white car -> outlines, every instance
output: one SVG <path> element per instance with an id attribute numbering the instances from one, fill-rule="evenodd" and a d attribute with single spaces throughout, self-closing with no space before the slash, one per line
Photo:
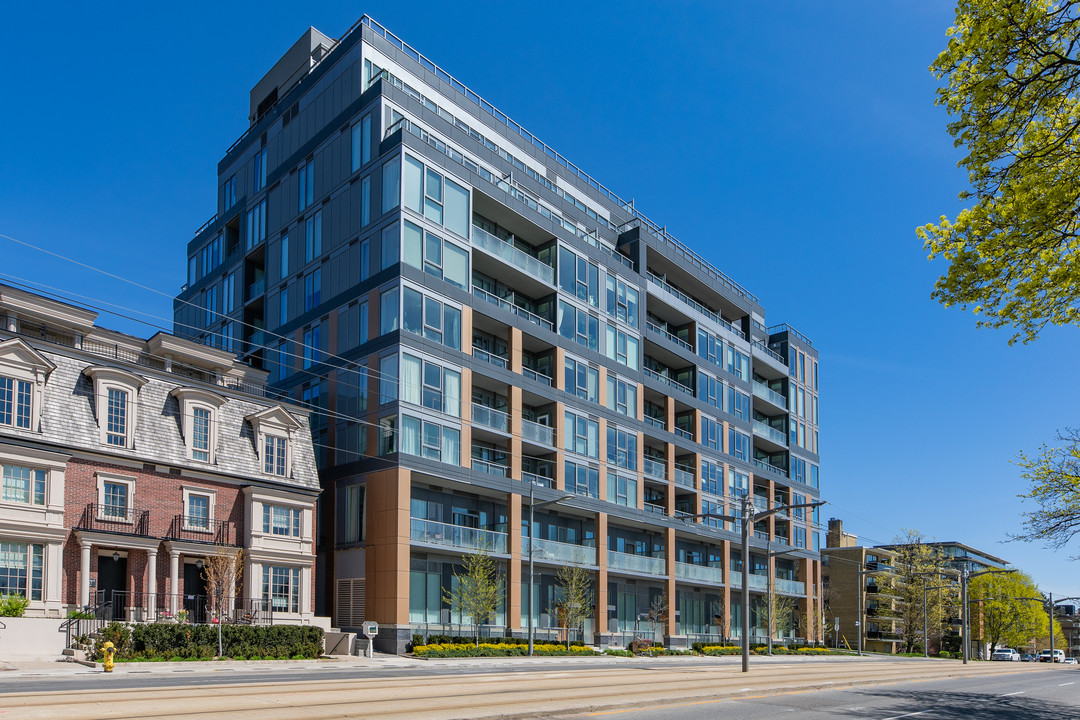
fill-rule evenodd
<path id="1" fill-rule="evenodd" d="M 1059 649 L 1054 649 L 1053 651 L 1046 649 L 1039 654 L 1039 662 L 1065 663 L 1065 658 L 1064 651 Z"/>
<path id="2" fill-rule="evenodd" d="M 993 651 L 991 658 L 992 661 L 1014 661 L 1019 662 L 1021 659 L 1020 653 L 1014 649 L 1008 648 L 1000 648 Z"/>
<path id="3" fill-rule="evenodd" d="M 1078 664 L 1078 662 L 1077 658 L 1073 657 L 1066 657 L 1064 661 L 1065 664 Z"/>

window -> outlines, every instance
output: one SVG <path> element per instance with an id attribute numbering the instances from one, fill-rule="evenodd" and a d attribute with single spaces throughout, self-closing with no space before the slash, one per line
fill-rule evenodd
<path id="1" fill-rule="evenodd" d="M 286 234 L 281 237 L 279 249 L 279 258 L 280 272 L 279 276 L 282 280 L 286 279 L 289 273 L 289 236 Z"/>
<path id="2" fill-rule="evenodd" d="M 382 212 L 385 213 L 399 206 L 400 184 L 401 164 L 399 160 L 395 159 L 382 165 Z"/>
<path id="3" fill-rule="evenodd" d="M 360 228 L 366 227 L 370 222 L 371 188 L 370 177 L 365 177 L 361 180 L 360 187 Z M 362 275 L 362 278 L 366 276 Z"/>
<path id="4" fill-rule="evenodd" d="M 371 160 L 371 114 L 367 114 L 361 118 L 360 122 L 354 125 L 351 130 L 351 168 L 354 172 Z"/>
<path id="5" fill-rule="evenodd" d="M 379 423 L 379 455 L 384 455 L 397 452 L 397 420 L 396 416 L 389 416 L 381 419 Z"/>
<path id="6" fill-rule="evenodd" d="M 254 183 L 253 188 L 255 192 L 259 191 L 266 185 L 267 175 L 267 149 L 264 147 L 257 152 L 255 156 L 253 165 L 254 169 Z"/>
<path id="7" fill-rule="evenodd" d="M 564 475 L 565 487 L 568 492 L 590 497 L 598 497 L 599 483 L 599 472 L 597 468 L 577 463 L 567 460 L 564 464 Z"/>
<path id="8" fill-rule="evenodd" d="M 280 292 L 279 299 L 279 321 L 280 325 L 285 325 L 289 319 L 288 304 L 288 287 L 283 287 Z"/>
<path id="9" fill-rule="evenodd" d="M 127 412 L 128 402 L 128 395 L 126 391 L 114 388 L 108 388 L 106 442 L 111 445 L 127 446 L 128 420 Z"/>
<path id="10" fill-rule="evenodd" d="M 630 507 L 637 507 L 637 489 L 638 483 L 636 479 L 615 474 L 609 470 L 607 476 L 608 480 L 607 501 Z"/>
<path id="11" fill-rule="evenodd" d="M 806 527 L 796 526 L 794 529 L 794 546 L 798 548 L 806 548 Z"/>
<path id="12" fill-rule="evenodd" d="M 197 407 L 193 409 L 192 426 L 192 456 L 194 460 L 209 461 L 210 455 L 211 411 L 206 408 Z"/>
<path id="13" fill-rule="evenodd" d="M 443 344 L 455 350 L 461 350 L 461 310 L 409 287 L 402 287 L 402 325 L 403 329 Z"/>
<path id="14" fill-rule="evenodd" d="M 594 458 L 598 458 L 598 444 L 599 428 L 598 421 L 582 416 L 576 415 L 568 411 L 565 414 L 565 433 L 564 450 Z"/>
<path id="15" fill-rule="evenodd" d="M 702 491 L 714 494 L 720 496 L 724 495 L 724 468 L 722 464 L 706 460 L 702 460 Z"/>
<path id="16" fill-rule="evenodd" d="M 467 189 L 417 160 L 406 154 L 402 168 L 402 187 L 404 207 L 423 216 L 462 237 L 469 237 L 469 194 Z"/>
<path id="17" fill-rule="evenodd" d="M 749 360 L 748 356 L 731 346 L 726 346 L 726 369 L 737 377 L 744 380 L 749 380 Z"/>
<path id="18" fill-rule="evenodd" d="M 727 387 L 728 405 L 728 409 L 731 414 L 738 418 L 746 420 L 750 420 L 750 400 L 749 396 L 739 391 L 733 387 Z"/>
<path id="19" fill-rule="evenodd" d="M 361 241 L 359 246 L 360 262 L 360 280 L 366 280 L 370 275 L 370 241 L 366 239 Z"/>
<path id="20" fill-rule="evenodd" d="M 722 341 L 714 336 L 700 329 L 698 331 L 698 342 L 697 351 L 699 356 L 721 367 L 723 366 L 723 352 L 724 346 Z"/>
<path id="21" fill-rule="evenodd" d="M 467 289 L 468 276 L 468 252 L 450 242 L 446 241 L 410 222 L 404 221 L 402 261 L 463 289 Z"/>
<path id="22" fill-rule="evenodd" d="M 698 382 L 698 389 L 697 398 L 720 410 L 724 410 L 723 400 L 724 386 L 722 382 L 715 378 L 699 370 L 697 374 Z"/>
<path id="23" fill-rule="evenodd" d="M 103 502 L 100 513 L 102 517 L 128 522 L 132 520 L 132 515 L 129 497 L 130 484 L 126 482 L 116 482 L 104 481 L 103 486 Z"/>
<path id="24" fill-rule="evenodd" d="M 268 534 L 292 537 L 301 537 L 301 508 L 282 506 L 263 503 L 263 532 Z"/>
<path id="25" fill-rule="evenodd" d="M 399 328 L 398 319 L 398 290 L 395 286 L 395 288 L 382 292 L 380 296 L 380 334 L 386 334 Z"/>
<path id="26" fill-rule="evenodd" d="M 311 262 L 322 254 L 322 211 L 320 210 L 306 220 L 305 227 L 305 262 Z"/>
<path id="27" fill-rule="evenodd" d="M 246 237 L 246 249 L 251 250 L 266 239 L 266 200 L 264 199 L 251 209 L 247 211 L 245 227 Z"/>
<path id="28" fill-rule="evenodd" d="M 565 391 L 591 402 L 598 402 L 598 370 L 582 361 L 568 356 L 565 359 Z"/>
<path id="29" fill-rule="evenodd" d="M 95 416 L 99 425 L 100 443 L 116 447 L 132 448 L 138 404 L 136 392 L 146 382 L 142 378 L 127 371 L 114 368 L 91 366 L 83 371 L 86 376 L 90 377 L 94 385 Z"/>
<path id="30" fill-rule="evenodd" d="M 396 264 L 399 259 L 399 247 L 401 240 L 401 234 L 397 224 L 386 226 L 381 232 L 380 242 L 381 262 L 380 269 L 386 269 Z"/>
<path id="31" fill-rule="evenodd" d="M 294 613 L 300 612 L 300 603 L 299 599 L 301 570 L 296 568 L 273 566 L 263 566 L 263 601 L 269 603 L 271 611 Z"/>
<path id="32" fill-rule="evenodd" d="M 403 414 L 401 422 L 400 452 L 433 460 L 452 465 L 461 465 L 461 441 L 459 429 L 409 416 Z"/>
<path id="33" fill-rule="evenodd" d="M 701 444 L 718 451 L 723 452 L 723 424 L 705 415 L 702 415 L 701 422 Z"/>
<path id="34" fill-rule="evenodd" d="M 300 165 L 298 171 L 298 187 L 299 203 L 298 210 L 302 211 L 314 202 L 314 159 Z"/>
<path id="35" fill-rule="evenodd" d="M 637 445 L 638 437 L 636 432 L 630 432 L 618 429 L 609 424 L 607 428 L 607 462 L 631 471 L 637 471 Z"/>
<path id="36" fill-rule="evenodd" d="M 732 498 L 740 498 L 746 496 L 750 492 L 749 476 L 745 473 L 729 468 L 728 477 L 728 495 Z"/>
<path id="37" fill-rule="evenodd" d="M 810 464 L 810 486 L 816 489 L 819 487 L 819 470 L 818 465 Z"/>
<path id="38" fill-rule="evenodd" d="M 605 354 L 608 358 L 616 361 L 632 370 L 637 370 L 639 366 L 639 339 L 612 325 L 606 325 L 606 333 Z"/>
<path id="39" fill-rule="evenodd" d="M 303 365 L 304 369 L 308 369 L 322 361 L 321 340 L 321 325 L 315 325 L 304 332 L 304 356 Z"/>
<path id="40" fill-rule="evenodd" d="M 435 363 L 405 353 L 402 358 L 401 385 L 401 397 L 403 402 L 418 405 L 456 417 L 460 417 L 461 409 L 461 379 L 460 372 L 443 367 Z"/>
<path id="41" fill-rule="evenodd" d="M 2 465 L 2 493 L 0 497 L 3 501 L 37 505 L 45 505 L 46 485 L 46 470 L 13 465 Z"/>
<path id="42" fill-rule="evenodd" d="M 336 532 L 337 536 L 336 541 L 345 544 L 363 541 L 365 536 L 364 527 L 364 505 L 365 487 L 357 484 L 337 485 L 337 498 L 336 507 L 337 515 Z"/>
<path id="43" fill-rule="evenodd" d="M 286 462 L 287 442 L 286 438 L 270 435 L 265 436 L 263 460 L 264 473 L 281 476 L 286 476 Z"/>
<path id="44" fill-rule="evenodd" d="M 728 452 L 736 458 L 745 461 L 749 461 L 750 457 L 750 437 L 732 427 L 729 427 L 729 447 Z"/>
<path id="45" fill-rule="evenodd" d="M 558 252 L 558 277 L 560 289 L 595 307 L 599 307 L 599 266 L 577 255 L 568 249 L 560 246 Z"/>
<path id="46" fill-rule="evenodd" d="M 637 418 L 637 393 L 638 387 L 636 383 L 626 381 L 609 373 L 607 377 L 607 407 L 621 414 Z"/>
<path id="47" fill-rule="evenodd" d="M 305 305 L 304 306 L 305 312 L 312 310 L 318 306 L 321 302 L 321 268 L 316 268 L 304 276 Z"/>
<path id="48" fill-rule="evenodd" d="M 365 343 L 368 339 L 368 323 L 369 319 L 368 314 L 368 303 L 366 301 L 359 303 L 358 310 L 358 337 L 359 343 Z"/>
<path id="49" fill-rule="evenodd" d="M 629 285 L 617 276 L 606 275 L 605 311 L 611 316 L 633 327 L 638 327 L 638 301 L 639 297 L 637 289 Z"/>
<path id="50" fill-rule="evenodd" d="M 384 404 L 392 401 L 397 398 L 398 381 L 398 356 L 395 354 L 381 357 L 379 369 L 380 374 L 379 385 L 380 403 Z"/>
<path id="51" fill-rule="evenodd" d="M 20 595 L 32 601 L 41 601 L 43 594 L 44 545 L 12 542 L 0 542 L 0 597 L 8 595 Z"/>
<path id="52" fill-rule="evenodd" d="M 213 502 L 212 501 L 213 493 L 189 491 L 186 487 L 183 491 L 185 507 L 184 526 L 187 529 L 201 531 L 209 531 L 211 527 Z"/>
<path id="53" fill-rule="evenodd" d="M 215 284 L 205 289 L 203 295 L 204 319 L 204 327 L 208 328 L 216 321 L 218 313 L 217 311 L 218 301 L 218 286 Z"/>
<path id="54" fill-rule="evenodd" d="M 201 250 L 202 264 L 202 276 L 206 276 L 213 270 L 220 265 L 222 257 L 222 238 L 219 233 L 205 246 Z"/>
<path id="55" fill-rule="evenodd" d="M 31 419 L 32 387 L 30 382 L 0 376 L 0 425 L 29 429 L 31 425 Z"/>
<path id="56" fill-rule="evenodd" d="M 222 314 L 230 314 L 235 308 L 235 272 L 226 275 L 223 280 L 222 287 Z"/>
<path id="57" fill-rule="evenodd" d="M 557 324 L 560 335 L 593 350 L 598 350 L 599 318 L 562 300 L 559 300 Z"/>

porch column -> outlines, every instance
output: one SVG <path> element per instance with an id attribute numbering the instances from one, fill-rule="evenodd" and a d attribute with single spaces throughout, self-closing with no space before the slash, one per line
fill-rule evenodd
<path id="1" fill-rule="evenodd" d="M 170 565 L 169 566 L 169 612 L 175 617 L 178 610 L 178 602 L 179 592 L 178 588 L 179 582 L 179 560 L 180 554 L 178 550 L 170 549 L 169 554 Z"/>
<path id="2" fill-rule="evenodd" d="M 80 544 L 80 607 L 84 608 L 90 604 L 90 569 L 91 551 L 92 543 L 83 540 Z"/>
<path id="3" fill-rule="evenodd" d="M 146 609 L 147 617 L 152 622 L 156 617 L 157 574 L 157 548 L 147 550 L 148 559 L 147 600 L 147 605 Z"/>

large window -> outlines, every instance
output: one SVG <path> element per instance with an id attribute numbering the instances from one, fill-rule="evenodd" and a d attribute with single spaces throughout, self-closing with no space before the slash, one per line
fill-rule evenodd
<path id="1" fill-rule="evenodd" d="M 305 312 L 312 310 L 321 303 L 321 268 L 316 268 L 304 276 L 304 282 L 305 302 L 304 306 Z"/>
<path id="2" fill-rule="evenodd" d="M 443 344 L 455 350 L 461 350 L 461 310 L 409 287 L 402 287 L 402 325 L 403 329 Z"/>
<path id="3" fill-rule="evenodd" d="M 314 160 L 300 164 L 298 171 L 298 191 L 299 201 L 298 210 L 302 211 L 314 202 L 314 187 L 315 165 Z"/>
<path id="4" fill-rule="evenodd" d="M 638 484 L 637 479 L 616 474 L 609 470 L 607 474 L 608 483 L 607 496 L 607 501 L 630 507 L 637 507 L 637 494 Z"/>
<path id="5" fill-rule="evenodd" d="M 467 251 L 450 242 L 424 230 L 416 224 L 404 221 L 402 257 L 403 262 L 466 290 L 469 279 Z"/>
<path id="6" fill-rule="evenodd" d="M 322 212 L 320 209 L 305 221 L 305 262 L 310 262 L 318 257 L 322 254 Z"/>
<path id="7" fill-rule="evenodd" d="M 724 410 L 724 386 L 722 382 L 699 369 L 697 374 L 698 384 L 698 389 L 697 398 L 720 410 Z"/>
<path id="8" fill-rule="evenodd" d="M 737 459 L 748 461 L 750 460 L 750 439 L 748 435 L 739 431 L 732 427 L 729 427 L 728 452 Z"/>
<path id="9" fill-rule="evenodd" d="M 728 411 L 733 415 L 738 418 L 746 420 L 750 420 L 750 400 L 748 395 L 739 391 L 733 387 L 727 387 L 728 405 Z"/>
<path id="10" fill-rule="evenodd" d="M 461 379 L 460 372 L 443 367 L 435 363 L 405 353 L 402 357 L 401 399 L 405 402 L 425 407 L 460 418 L 460 409 Z"/>
<path id="11" fill-rule="evenodd" d="M 598 497 L 599 483 L 599 472 L 598 468 L 566 460 L 564 464 L 564 478 L 566 491 L 573 493 L 590 497 Z"/>
<path id="12" fill-rule="evenodd" d="M 189 493 L 187 496 L 187 505 L 184 526 L 189 529 L 206 531 L 210 529 L 210 520 L 211 500 L 210 495 L 205 494 Z"/>
<path id="13" fill-rule="evenodd" d="M 630 432 L 613 427 L 609 424 L 607 428 L 607 463 L 632 471 L 637 471 L 637 457 L 638 437 L 636 432 Z"/>
<path id="14" fill-rule="evenodd" d="M 0 497 L 3 501 L 39 505 L 45 505 L 46 472 L 45 470 L 13 465 L 2 465 L 2 493 Z"/>
<path id="15" fill-rule="evenodd" d="M 267 179 L 267 149 L 264 147 L 257 152 L 255 156 L 253 165 L 254 169 L 254 179 L 253 190 L 256 192 L 265 187 Z"/>
<path id="16" fill-rule="evenodd" d="M 638 327 L 638 305 L 639 295 L 637 289 L 629 285 L 617 276 L 607 275 L 606 280 L 605 311 L 611 316 L 626 323 L 632 327 Z"/>
<path id="17" fill-rule="evenodd" d="M 336 509 L 337 513 L 336 534 L 336 542 L 341 543 L 356 543 L 364 540 L 364 508 L 365 486 L 357 484 L 339 485 L 337 487 L 337 496 Z"/>
<path id="18" fill-rule="evenodd" d="M 8 595 L 20 595 L 32 601 L 42 601 L 43 587 L 44 545 L 12 542 L 0 542 L 0 597 Z"/>
<path id="19" fill-rule="evenodd" d="M 565 416 L 565 433 L 564 450 L 594 458 L 598 458 L 598 446 L 599 428 L 598 421 L 566 411 Z"/>
<path id="20" fill-rule="evenodd" d="M 616 327 L 609 324 L 606 329 L 605 356 L 633 370 L 637 370 L 639 366 L 639 339 Z"/>
<path id="21" fill-rule="evenodd" d="M 271 435 L 265 435 L 263 462 L 264 464 L 264 473 L 281 476 L 286 476 L 287 461 L 287 439 L 283 437 Z"/>
<path id="22" fill-rule="evenodd" d="M 607 392 L 606 397 L 607 407 L 621 414 L 637 418 L 637 395 L 638 387 L 636 383 L 623 380 L 609 373 L 607 377 Z"/>
<path id="23" fill-rule="evenodd" d="M 31 422 L 32 385 L 28 382 L 0 376 L 0 425 L 29 429 Z"/>
<path id="24" fill-rule="evenodd" d="M 250 250 L 258 245 L 266 239 L 266 200 L 264 199 L 247 212 L 245 225 L 246 239 L 246 249 Z"/>
<path id="25" fill-rule="evenodd" d="M 559 287 L 571 295 L 595 307 L 599 307 L 599 266 L 577 255 L 568 249 L 560 246 L 558 253 L 558 273 Z"/>
<path id="26" fill-rule="evenodd" d="M 401 163 L 396 159 L 386 162 L 382 167 L 382 212 L 385 213 L 399 206 L 400 185 Z"/>
<path id="27" fill-rule="evenodd" d="M 360 122 L 354 125 L 351 130 L 351 169 L 354 173 L 371 159 L 371 138 L 372 134 L 371 130 L 372 114 L 367 114 L 361 118 Z"/>
<path id="28" fill-rule="evenodd" d="M 129 395 L 127 391 L 109 387 L 107 401 L 106 438 L 107 444 L 125 447 L 128 443 L 128 403 Z"/>
<path id="29" fill-rule="evenodd" d="M 461 442 L 459 429 L 403 414 L 401 422 L 400 452 L 442 462 L 451 465 L 460 465 Z"/>
<path id="30" fill-rule="evenodd" d="M 404 159 L 402 183 L 404 206 L 462 237 L 469 237 L 469 221 L 470 215 L 468 190 L 454 181 L 406 154 Z"/>
<path id="31" fill-rule="evenodd" d="M 300 537 L 301 531 L 301 508 L 273 505 L 263 503 L 263 532 L 268 534 L 293 537 Z"/>
<path id="32" fill-rule="evenodd" d="M 380 296 L 380 334 L 386 334 L 398 329 L 399 325 L 398 288 L 395 288 L 382 292 Z"/>
<path id="33" fill-rule="evenodd" d="M 103 517 L 125 521 L 131 521 L 130 488 L 129 483 L 121 482 L 111 482 L 105 481 L 103 491 L 103 506 L 100 513 Z"/>
<path id="34" fill-rule="evenodd" d="M 599 320 L 597 316 L 577 308 L 573 305 L 560 299 L 558 303 L 558 314 L 557 321 L 559 334 L 592 350 L 598 350 Z"/>
<path id="35" fill-rule="evenodd" d="M 300 602 L 299 602 L 301 570 L 296 568 L 273 566 L 263 566 L 263 600 L 269 603 L 272 611 L 295 613 L 300 612 Z"/>
<path id="36" fill-rule="evenodd" d="M 598 402 L 598 370 L 577 359 L 567 356 L 565 360 L 565 391 L 591 402 Z"/>
<path id="37" fill-rule="evenodd" d="M 707 416 L 702 415 L 701 422 L 701 435 L 700 442 L 705 446 L 721 452 L 723 451 L 723 424 Z"/>
<path id="38" fill-rule="evenodd" d="M 737 377 L 744 380 L 749 380 L 749 360 L 748 356 L 729 345 L 726 348 L 726 369 Z"/>
<path id="39" fill-rule="evenodd" d="M 212 414 L 208 408 L 196 407 L 192 409 L 192 456 L 194 460 L 210 461 L 211 420 Z"/>

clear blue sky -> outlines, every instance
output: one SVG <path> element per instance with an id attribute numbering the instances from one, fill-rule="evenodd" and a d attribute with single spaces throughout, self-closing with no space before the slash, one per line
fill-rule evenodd
<path id="1" fill-rule="evenodd" d="M 1019 527 L 1021 481 L 1012 459 L 1080 419 L 1080 392 L 1071 377 L 1080 344 L 1076 328 L 1050 329 L 1033 345 L 1008 347 L 1006 331 L 976 331 L 972 315 L 942 308 L 928 297 L 941 267 L 928 263 L 913 228 L 955 210 L 964 180 L 927 67 L 944 44 L 953 9 L 945 1 L 736 3 L 414 2 L 19 4 L 6 8 L 0 43 L 6 86 L 0 129 L 0 231 L 160 290 L 151 293 L 0 239 L 0 281 L 20 280 L 54 286 L 148 313 L 171 325 L 171 298 L 184 282 L 186 242 L 214 211 L 216 162 L 246 126 L 249 90 L 309 24 L 336 37 L 367 12 L 676 235 L 759 295 L 770 323 L 788 322 L 813 338 L 822 358 L 822 491 L 831 505 L 823 509 L 868 543 L 890 541 L 905 527 L 939 540 L 959 540 L 1010 560 L 1056 595 L 1080 595 L 1079 566 L 1064 552 L 1002 541 Z M 122 318 L 102 317 L 103 324 L 146 336 L 154 330 Z"/>

